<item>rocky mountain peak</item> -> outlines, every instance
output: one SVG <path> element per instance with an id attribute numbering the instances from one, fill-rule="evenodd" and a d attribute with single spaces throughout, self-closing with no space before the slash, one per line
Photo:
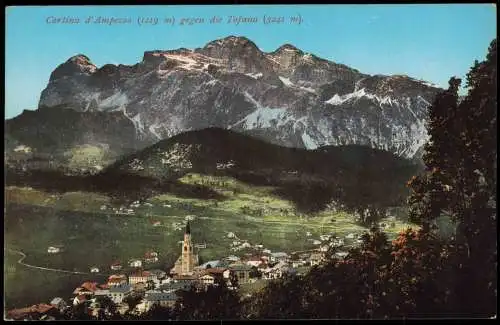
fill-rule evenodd
<path id="1" fill-rule="evenodd" d="M 276 53 L 274 54 L 282 53 L 288 51 L 297 52 L 295 53 L 303 54 L 304 52 L 298 48 L 291 44 L 287 43 L 281 46 L 272 53 Z"/>
<path id="2" fill-rule="evenodd" d="M 52 81 L 67 76 L 71 76 L 80 74 L 84 74 L 89 75 L 95 72 L 97 68 L 86 55 L 78 54 L 70 58 L 65 62 L 57 67 L 52 73 L 49 80 Z"/>
<path id="3" fill-rule="evenodd" d="M 98 70 L 85 55 L 74 56 L 53 71 L 48 87 L 41 94 L 39 107 L 52 107 L 64 104 L 81 111 L 119 112 L 134 125 L 138 135 L 158 141 L 186 131 L 218 127 L 253 135 L 279 145 L 311 149 L 331 145 L 359 144 L 389 151 L 401 156 L 412 157 L 426 140 L 425 117 L 427 108 L 440 89 L 431 84 L 402 75 L 387 76 L 381 75 L 370 76 L 348 66 L 330 61 L 305 52 L 288 43 L 271 52 L 263 52 L 248 38 L 234 35 L 208 42 L 203 48 L 145 51 L 143 61 L 133 66 L 106 65 Z"/>
<path id="4" fill-rule="evenodd" d="M 378 95 L 383 96 L 398 94 L 400 96 L 405 96 L 409 97 L 426 94 L 435 91 L 439 88 L 437 86 L 426 82 L 415 79 L 405 75 L 395 75 L 391 76 L 379 75 L 375 75 L 359 80 L 356 84 L 356 90 L 364 89 Z"/>
<path id="5" fill-rule="evenodd" d="M 87 56 L 83 54 L 78 54 L 68 59 L 68 62 L 71 62 L 78 65 L 82 65 L 84 66 L 88 65 L 95 66 Z"/>

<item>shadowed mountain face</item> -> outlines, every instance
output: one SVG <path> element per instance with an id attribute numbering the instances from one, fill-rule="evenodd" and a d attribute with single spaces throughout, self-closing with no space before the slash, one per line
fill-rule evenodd
<path id="1" fill-rule="evenodd" d="M 130 176 L 147 178 L 161 182 L 172 182 L 190 172 L 217 175 L 230 176 L 251 185 L 275 187 L 275 194 L 295 202 L 299 210 L 310 212 L 321 210 L 332 200 L 343 203 L 348 210 L 368 206 L 384 207 L 402 204 L 407 194 L 405 183 L 416 171 L 417 167 L 406 160 L 388 152 L 355 145 L 335 147 L 324 147 L 314 150 L 281 147 L 228 130 L 216 128 L 184 133 L 158 143 L 134 154 L 125 157 L 110 166 L 99 175 L 104 178 L 119 179 Z"/>
<path id="2" fill-rule="evenodd" d="M 54 70 L 47 86 L 41 95 L 39 108 L 51 110 L 62 105 L 80 112 L 103 112 L 120 115 L 133 125 L 135 138 L 150 144 L 186 131 L 217 127 L 253 135 L 271 143 L 289 147 L 315 149 L 322 146 L 358 144 L 386 150 L 403 157 L 414 157 L 427 138 L 424 122 L 427 107 L 440 89 L 427 83 L 404 76 L 370 76 L 344 65 L 325 60 L 287 44 L 272 52 L 263 52 L 248 38 L 232 36 L 210 42 L 202 48 L 145 52 L 142 62 L 132 66 L 107 64 L 98 69 L 85 55 L 74 56 Z"/>
<path id="3" fill-rule="evenodd" d="M 137 139 L 133 123 L 119 113 L 89 112 L 80 112 L 64 107 L 59 106 L 48 109 L 42 109 L 35 111 L 25 111 L 20 115 L 5 122 L 5 158 L 8 165 L 26 169 L 54 169 L 71 167 L 88 169 L 101 168 L 121 155 L 131 152 L 143 147 L 145 143 Z"/>
<path id="4" fill-rule="evenodd" d="M 327 204 L 333 201 L 337 202 L 348 210 L 358 210 L 367 207 L 383 208 L 402 204 L 407 194 L 405 183 L 416 171 L 417 167 L 406 160 L 388 152 L 356 145 L 333 147 L 323 147 L 316 150 L 309 150 L 277 146 L 233 131 L 215 128 L 183 133 L 132 154 L 123 157 L 96 175 L 82 176 L 69 176 L 57 171 L 40 171 L 20 173 L 8 172 L 7 185 L 26 185 L 51 191 L 63 192 L 80 190 L 106 193 L 116 198 L 127 200 L 133 200 L 167 192 L 186 197 L 223 200 L 225 198 L 204 185 L 190 185 L 181 183 L 178 179 L 189 173 L 199 173 L 208 175 L 229 176 L 254 186 L 270 186 L 275 188 L 273 193 L 295 203 L 298 210 L 309 213 L 324 209 Z"/>

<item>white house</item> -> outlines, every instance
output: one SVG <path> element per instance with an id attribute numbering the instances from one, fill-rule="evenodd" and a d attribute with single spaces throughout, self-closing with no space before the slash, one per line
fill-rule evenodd
<path id="1" fill-rule="evenodd" d="M 330 239 L 330 236 L 328 235 L 320 235 L 320 240 L 322 241 L 326 241 Z"/>
<path id="2" fill-rule="evenodd" d="M 346 252 L 338 252 L 334 254 L 338 255 L 337 256 L 342 258 L 348 255 L 348 253 Z"/>
<path id="3" fill-rule="evenodd" d="M 322 252 L 327 252 L 329 250 L 329 246 L 327 245 L 322 245 L 319 250 Z"/>
<path id="4" fill-rule="evenodd" d="M 286 267 L 286 263 L 282 262 L 279 262 L 278 264 L 271 268 L 267 268 L 263 270 L 262 271 L 262 277 L 265 279 L 274 279 L 281 278 Z"/>
<path id="5" fill-rule="evenodd" d="M 205 285 L 213 285 L 215 281 L 215 280 L 214 276 L 207 274 L 206 274 L 202 276 L 198 279 Z"/>
<path id="6" fill-rule="evenodd" d="M 246 262 L 247 265 L 252 266 L 258 267 L 262 262 L 262 259 L 259 257 L 250 257 Z"/>
<path id="7" fill-rule="evenodd" d="M 87 300 L 85 296 L 86 295 L 80 294 L 82 295 L 77 295 L 73 300 L 73 305 L 75 306 L 80 304 L 86 301 Z"/>
<path id="8" fill-rule="evenodd" d="M 60 297 L 54 297 L 50 303 L 50 305 L 51 305 L 55 307 L 59 310 L 61 311 L 65 309 L 67 306 L 66 302 Z"/>
<path id="9" fill-rule="evenodd" d="M 321 253 L 312 253 L 310 257 L 310 265 L 312 266 L 319 265 L 324 259 L 324 255 Z"/>
<path id="10" fill-rule="evenodd" d="M 131 291 L 132 293 L 132 288 L 130 285 L 126 284 L 124 285 L 118 286 L 114 286 L 109 289 L 109 296 L 116 304 L 120 304 L 122 302 L 126 295 L 128 295 Z"/>
<path id="11" fill-rule="evenodd" d="M 48 253 L 53 254 L 59 253 L 62 250 L 58 247 L 49 246 L 47 251 Z"/>
<path id="12" fill-rule="evenodd" d="M 122 268 L 122 266 L 120 262 L 116 262 L 114 263 L 110 266 L 111 270 L 118 271 L 116 270 L 121 270 Z"/>
<path id="13" fill-rule="evenodd" d="M 305 265 L 307 263 L 303 260 L 295 260 L 293 261 L 292 262 L 292 267 L 295 268 Z"/>
<path id="14" fill-rule="evenodd" d="M 141 311 L 146 311 L 150 309 L 157 302 L 160 306 L 167 307 L 173 307 L 177 299 L 177 295 L 173 292 L 164 292 L 152 290 L 148 290 L 150 291 L 146 291 L 143 303 L 144 303 L 144 307 L 140 306 Z"/>
<path id="15" fill-rule="evenodd" d="M 158 261 L 158 253 L 153 251 L 150 251 L 145 253 L 145 262 L 150 263 L 154 263 Z"/>
<path id="16" fill-rule="evenodd" d="M 123 285 L 127 283 L 127 276 L 123 274 L 113 274 L 108 277 L 107 285 L 110 287 L 113 286 L 118 286 Z"/>
<path id="17" fill-rule="evenodd" d="M 263 253 L 267 254 L 271 254 L 271 250 L 267 249 L 265 249 L 264 248 Z"/>
<path id="18" fill-rule="evenodd" d="M 350 239 L 354 239 L 355 235 L 354 233 L 350 233 L 344 237 L 346 237 L 346 238 Z"/>
<path id="19" fill-rule="evenodd" d="M 140 271 L 129 275 L 128 279 L 130 285 L 133 285 L 138 283 L 142 283 L 146 284 L 149 280 L 153 281 L 158 280 L 158 276 L 148 271 Z"/>
<path id="20" fill-rule="evenodd" d="M 281 252 L 274 252 L 276 253 L 271 253 L 270 260 L 272 262 L 284 261 L 288 260 L 289 257 L 287 253 Z"/>
<path id="21" fill-rule="evenodd" d="M 243 248 L 247 248 L 251 247 L 251 244 L 247 242 L 243 242 L 245 243 L 242 243 L 240 247 Z"/>
<path id="22" fill-rule="evenodd" d="M 235 238 L 235 234 L 232 232 L 228 232 L 227 237 L 230 238 Z"/>
<path id="23" fill-rule="evenodd" d="M 138 259 L 135 259 L 131 260 L 129 264 L 131 268 L 132 267 L 142 267 L 142 261 Z"/>
<path id="24" fill-rule="evenodd" d="M 232 262 L 236 262 L 240 260 L 240 258 L 234 255 L 233 255 L 226 257 L 226 260 Z"/>
<path id="25" fill-rule="evenodd" d="M 99 289 L 94 292 L 95 297 L 96 296 L 109 296 L 110 293 L 108 289 Z"/>
<path id="26" fill-rule="evenodd" d="M 335 239 L 334 241 L 333 239 L 332 246 L 334 246 L 339 247 L 344 245 L 344 240 L 342 239 Z"/>
<path id="27" fill-rule="evenodd" d="M 15 148 L 14 147 L 14 152 L 18 152 L 29 153 L 32 151 L 31 148 L 25 145 L 20 145 Z"/>
<path id="28" fill-rule="evenodd" d="M 99 268 L 94 266 L 95 267 L 91 267 L 90 270 L 91 273 L 98 273 L 99 272 Z"/>

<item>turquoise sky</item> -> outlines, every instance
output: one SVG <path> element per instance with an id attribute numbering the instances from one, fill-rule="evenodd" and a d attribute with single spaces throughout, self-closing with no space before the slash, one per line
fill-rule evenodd
<path id="1" fill-rule="evenodd" d="M 429 5 L 323 5 L 197 6 L 79 6 L 57 7 L 6 7 L 6 118 L 14 117 L 25 109 L 36 109 L 41 91 L 45 88 L 51 72 L 61 63 L 77 53 L 85 54 L 99 67 L 107 63 L 134 64 L 141 61 L 144 51 L 159 49 L 191 48 L 202 47 L 209 41 L 230 35 L 245 36 L 254 41 L 262 51 L 271 51 L 285 43 L 290 43 L 305 51 L 336 62 L 345 64 L 369 74 L 404 74 L 429 81 L 445 87 L 451 75 L 464 76 L 475 59 L 484 59 L 489 44 L 496 35 L 496 8 L 491 4 L 433 4 Z M 126 25 L 114 25 L 84 24 L 88 16 L 130 18 L 133 23 Z M 176 24 L 137 25 L 137 17 L 176 18 Z M 227 24 L 228 16 L 258 17 L 259 22 L 254 24 Z M 48 24 L 47 17 L 80 17 L 80 24 Z M 180 18 L 200 17 L 205 18 L 205 24 L 178 26 Z M 279 25 L 262 23 L 264 15 L 285 18 L 285 23 Z M 300 15 L 303 20 L 301 24 L 291 24 L 288 17 Z M 210 24 L 209 19 L 215 15 L 222 17 L 220 24 Z"/>

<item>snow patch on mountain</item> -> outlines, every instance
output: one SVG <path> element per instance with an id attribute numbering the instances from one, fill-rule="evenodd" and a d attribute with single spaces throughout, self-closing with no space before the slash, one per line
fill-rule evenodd
<path id="1" fill-rule="evenodd" d="M 372 100 L 376 100 L 380 107 L 382 104 L 391 105 L 400 105 L 398 100 L 389 96 L 380 97 L 380 96 L 366 92 L 365 88 L 360 89 L 353 92 L 340 96 L 336 94 L 331 98 L 324 103 L 334 105 L 340 105 L 353 99 L 359 99 L 364 97 Z"/>
<path id="2" fill-rule="evenodd" d="M 133 66 L 119 65 L 109 70 L 101 69 L 91 75 L 65 75 L 50 81 L 41 95 L 39 107 L 65 104 L 79 111 L 94 110 L 105 112 L 120 111 L 135 125 L 138 135 L 145 133 L 152 139 L 164 139 L 186 131 L 213 126 L 243 129 L 265 128 L 272 132 L 255 132 L 264 140 L 288 146 L 312 148 L 319 145 L 362 144 L 390 150 L 406 157 L 417 151 L 427 136 L 424 123 L 426 109 L 439 89 L 429 88 L 436 85 L 402 76 L 367 75 L 343 65 L 321 59 L 289 46 L 283 46 L 280 51 L 267 53 L 241 46 L 249 42 L 245 38 L 230 37 L 211 42 L 204 48 L 194 50 L 152 51 L 145 53 L 143 62 Z M 215 65 L 214 73 L 207 73 L 208 64 Z"/>
<path id="3" fill-rule="evenodd" d="M 134 124 L 135 130 L 143 134 L 145 133 L 144 129 L 144 125 L 141 120 L 141 116 L 140 113 L 136 114 L 131 120 Z"/>
<path id="4" fill-rule="evenodd" d="M 285 108 L 272 108 L 264 107 L 260 106 L 253 112 L 245 117 L 241 122 L 244 128 L 248 130 L 252 129 L 261 128 L 270 128 L 274 126 L 282 126 L 292 119 L 287 112 Z M 239 124 L 240 122 L 236 123 Z"/>
<path id="5" fill-rule="evenodd" d="M 286 77 L 279 76 L 279 78 L 285 85 L 286 86 L 293 86 L 293 84 L 290 80 L 289 78 L 284 78 Z"/>
<path id="6" fill-rule="evenodd" d="M 148 127 L 150 128 L 148 128 L 151 133 L 152 134 L 159 140 L 163 139 L 162 138 L 160 135 L 160 134 L 157 133 L 156 128 L 157 128 L 160 126 L 156 124 L 153 124 Z"/>
<path id="7" fill-rule="evenodd" d="M 89 110 L 91 105 L 93 102 L 97 103 L 99 102 L 100 92 L 95 92 L 97 93 L 90 93 L 85 96 L 85 101 L 87 101 L 87 104 L 84 111 L 88 111 Z"/>
<path id="8" fill-rule="evenodd" d="M 259 79 L 263 77 L 263 73 L 247 73 L 244 75 L 246 75 L 253 78 L 254 79 Z"/>
<path id="9" fill-rule="evenodd" d="M 279 127 L 284 125 L 291 121 L 295 120 L 292 115 L 288 112 L 286 108 L 276 108 L 264 107 L 251 96 L 248 92 L 244 92 L 245 98 L 256 107 L 256 110 L 249 114 L 238 122 L 231 126 L 231 128 L 238 125 L 242 125 L 244 129 L 251 130 L 251 129 L 264 128 Z"/>
<path id="10" fill-rule="evenodd" d="M 111 96 L 101 101 L 98 105 L 99 108 L 103 108 L 118 107 L 127 105 L 129 102 L 129 100 L 126 94 L 121 92 L 117 92 Z"/>
<path id="11" fill-rule="evenodd" d="M 313 150 L 317 148 L 318 148 L 318 146 L 314 140 L 307 132 L 303 132 L 301 137 L 305 147 L 309 150 Z"/>

